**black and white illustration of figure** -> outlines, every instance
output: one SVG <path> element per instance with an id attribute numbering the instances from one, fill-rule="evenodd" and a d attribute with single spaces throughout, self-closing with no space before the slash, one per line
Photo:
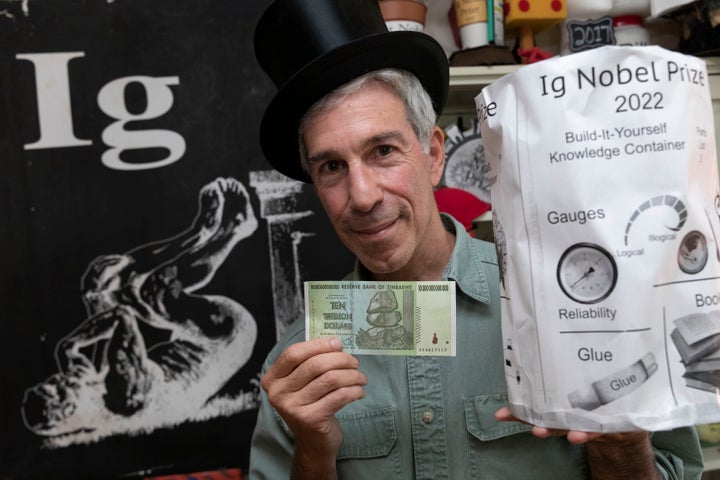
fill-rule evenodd
<path id="1" fill-rule="evenodd" d="M 50 445 L 86 443 L 115 434 L 136 434 L 195 420 L 229 415 L 245 408 L 240 398 L 216 397 L 217 393 L 251 356 L 257 336 L 256 320 L 244 307 L 229 297 L 197 292 L 208 285 L 238 242 L 252 235 L 259 226 L 243 183 L 231 178 L 219 178 L 200 189 L 198 213 L 189 227 L 174 237 L 142 245 L 123 254 L 97 257 L 90 265 L 81 279 L 87 318 L 55 346 L 58 372 L 25 392 L 21 411 L 26 427 L 36 434 L 47 437 Z M 158 341 L 143 337 L 143 326 L 166 334 Z"/>

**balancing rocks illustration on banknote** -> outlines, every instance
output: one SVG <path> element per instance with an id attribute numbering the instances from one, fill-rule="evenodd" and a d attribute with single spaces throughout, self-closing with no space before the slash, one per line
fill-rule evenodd
<path id="1" fill-rule="evenodd" d="M 305 282 L 306 335 L 308 339 L 334 336 L 340 339 L 346 351 L 356 354 L 385 355 L 412 355 L 455 356 L 455 283 L 446 281 L 430 282 Z"/>

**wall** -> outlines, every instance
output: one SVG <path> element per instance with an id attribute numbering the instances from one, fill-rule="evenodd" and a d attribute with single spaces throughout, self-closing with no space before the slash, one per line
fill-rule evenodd
<path id="1" fill-rule="evenodd" d="M 247 467 L 250 435 L 255 421 L 261 363 L 282 329 L 302 311 L 301 279 L 335 279 L 352 269 L 352 258 L 338 243 L 309 187 L 273 173 L 258 147 L 258 122 L 275 89 L 255 62 L 251 40 L 256 20 L 270 1 L 202 0 L 114 0 L 0 1 L 0 318 L 3 334 L 0 338 L 0 477 L 10 479 L 59 478 L 129 478 L 145 475 Z M 329 263 L 327 251 L 339 252 Z"/>

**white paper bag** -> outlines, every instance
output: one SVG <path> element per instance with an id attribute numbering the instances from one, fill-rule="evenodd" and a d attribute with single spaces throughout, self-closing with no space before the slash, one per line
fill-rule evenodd
<path id="1" fill-rule="evenodd" d="M 720 206 L 712 108 L 705 61 L 657 47 L 604 47 L 526 66 L 483 89 L 476 102 L 490 175 L 495 234 L 502 285 L 502 315 L 507 381 L 512 412 L 518 417 L 540 426 L 596 431 L 659 430 L 720 420 L 717 395 L 720 381 Z"/>

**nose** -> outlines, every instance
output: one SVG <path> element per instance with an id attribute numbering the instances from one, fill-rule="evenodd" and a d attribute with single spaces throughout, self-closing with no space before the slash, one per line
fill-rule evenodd
<path id="1" fill-rule="evenodd" d="M 349 173 L 348 192 L 350 200 L 350 207 L 355 210 L 363 212 L 369 212 L 378 204 L 383 201 L 384 195 L 377 173 L 371 168 L 361 163 L 351 167 Z"/>

